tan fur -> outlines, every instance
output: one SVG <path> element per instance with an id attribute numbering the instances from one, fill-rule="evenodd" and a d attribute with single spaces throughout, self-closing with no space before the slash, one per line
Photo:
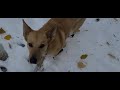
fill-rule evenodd
<path id="1" fill-rule="evenodd" d="M 44 58 L 46 54 L 47 54 L 51 55 L 56 56 L 62 48 L 64 48 L 66 44 L 66 41 L 67 37 L 71 34 L 69 33 L 74 33 L 79 31 L 79 29 L 83 24 L 85 20 L 85 18 L 53 18 L 49 20 L 42 28 L 37 31 L 32 30 L 25 22 L 23 19 L 23 31 L 24 29 L 23 33 L 24 37 L 27 42 L 28 43 L 32 43 L 33 45 L 33 47 L 32 48 L 28 46 L 29 52 L 29 57 L 32 57 L 34 55 L 37 59 L 37 64 L 42 64 L 43 62 L 43 56 Z M 45 44 L 45 47 L 43 48 L 39 48 L 39 47 L 41 44 Z"/>

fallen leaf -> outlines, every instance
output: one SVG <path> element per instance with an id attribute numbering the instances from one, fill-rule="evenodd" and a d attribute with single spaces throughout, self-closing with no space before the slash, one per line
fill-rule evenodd
<path id="1" fill-rule="evenodd" d="M 80 62 L 78 62 L 77 66 L 80 68 L 85 68 L 86 66 L 84 63 Z"/>
<path id="2" fill-rule="evenodd" d="M 83 54 L 80 58 L 83 59 L 85 59 L 89 56 L 87 54 Z"/>
<path id="3" fill-rule="evenodd" d="M 6 33 L 6 31 L 1 28 L 0 29 L 0 34 Z"/>
<path id="4" fill-rule="evenodd" d="M 4 39 L 9 40 L 12 38 L 11 35 L 8 35 L 4 37 Z"/>
<path id="5" fill-rule="evenodd" d="M 113 35 L 116 39 L 116 35 L 114 34 Z"/>

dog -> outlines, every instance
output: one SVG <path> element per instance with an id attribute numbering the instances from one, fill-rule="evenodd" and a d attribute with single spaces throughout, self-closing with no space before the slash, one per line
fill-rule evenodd
<path id="1" fill-rule="evenodd" d="M 43 25 L 43 27 L 36 31 L 36 30 L 31 29 L 31 27 L 27 25 L 25 21 L 23 19 L 23 35 L 25 40 L 26 40 L 29 51 L 29 62 L 32 64 L 36 64 L 41 67 L 41 65 L 42 65 L 46 55 L 48 55 L 57 56 L 60 52 L 66 45 L 66 39 L 72 34 L 70 33 L 75 34 L 77 32 L 81 31 L 79 30 L 80 28 L 84 23 L 86 19 L 87 18 L 51 18 L 47 23 Z"/>

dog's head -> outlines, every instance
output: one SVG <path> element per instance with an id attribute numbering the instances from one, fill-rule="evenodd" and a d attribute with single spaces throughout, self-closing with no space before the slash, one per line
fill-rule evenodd
<path id="1" fill-rule="evenodd" d="M 36 31 L 32 29 L 26 24 L 24 20 L 23 21 L 23 35 L 25 39 L 27 42 L 28 47 L 29 51 L 29 62 L 32 64 L 37 64 L 43 61 L 40 60 L 47 54 L 47 50 L 49 43 L 52 39 L 54 39 L 55 34 L 56 32 L 56 28 L 54 27 L 47 30 L 46 30 L 42 28 L 40 30 Z"/>

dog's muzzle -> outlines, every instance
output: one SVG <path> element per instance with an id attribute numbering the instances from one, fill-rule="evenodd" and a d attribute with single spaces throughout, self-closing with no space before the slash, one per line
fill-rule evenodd
<path id="1" fill-rule="evenodd" d="M 33 64 L 37 64 L 37 60 L 33 55 L 30 59 L 30 63 Z"/>

